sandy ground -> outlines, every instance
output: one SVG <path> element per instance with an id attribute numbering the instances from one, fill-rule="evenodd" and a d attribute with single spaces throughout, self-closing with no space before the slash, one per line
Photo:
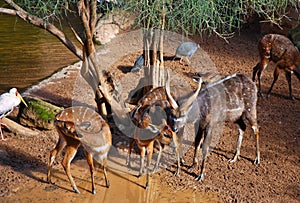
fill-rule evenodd
<path id="1" fill-rule="evenodd" d="M 300 182 L 299 178 L 300 160 L 299 156 L 300 138 L 300 82 L 293 76 L 293 88 L 296 101 L 288 100 L 288 86 L 283 73 L 277 82 L 269 99 L 259 98 L 257 106 L 260 130 L 261 164 L 257 166 L 253 164 L 255 156 L 255 139 L 249 126 L 246 132 L 241 150 L 241 157 L 239 161 L 233 164 L 228 162 L 235 152 L 238 131 L 234 125 L 227 124 L 219 141 L 208 158 L 205 180 L 201 183 L 194 180 L 200 169 L 190 171 L 187 166 L 182 166 L 181 176 L 174 176 L 175 166 L 175 155 L 170 147 L 164 152 L 160 169 L 156 174 L 152 175 L 151 186 L 148 191 L 144 190 L 145 177 L 137 178 L 139 159 L 137 155 L 134 156 L 134 164 L 130 169 L 125 166 L 128 140 L 121 136 L 112 128 L 114 143 L 109 158 L 109 178 L 112 185 L 109 189 L 105 188 L 101 170 L 96 171 L 96 196 L 90 193 L 91 187 L 88 168 L 81 148 L 72 163 L 72 173 L 76 183 L 82 194 L 78 195 L 73 192 L 71 187 L 60 163 L 61 157 L 55 162 L 53 173 L 53 185 L 46 182 L 47 165 L 50 150 L 54 148 L 58 138 L 55 130 L 47 131 L 39 131 L 41 136 L 31 137 L 24 135 L 16 135 L 4 130 L 7 141 L 0 141 L 0 190 L 1 202 L 127 202 L 300 202 Z M 257 31 L 250 29 L 231 39 L 229 43 L 215 37 L 194 38 L 216 66 L 214 70 L 223 75 L 242 73 L 252 76 L 252 68 L 258 62 L 257 43 L 260 36 Z M 57 105 L 66 107 L 84 103 L 94 107 L 93 93 L 79 75 L 80 64 L 76 64 L 64 69 L 55 76 L 32 89 L 28 94 L 32 96 L 36 96 Z M 128 90 L 136 85 L 142 74 L 129 72 L 136 58 L 141 52 L 138 47 L 139 41 L 129 37 L 126 42 L 122 38 L 101 48 L 100 55 L 113 55 L 109 59 L 103 58 L 103 62 L 106 66 L 122 84 L 124 98 L 128 94 Z M 165 60 L 165 66 L 171 68 L 177 75 L 179 81 L 189 81 L 189 72 L 201 69 L 201 63 L 209 64 L 210 61 L 203 62 L 202 52 L 198 52 L 191 60 L 192 64 L 188 66 L 179 64 L 178 60 Z M 188 165 L 192 163 L 193 149 L 193 133 L 186 129 L 185 159 Z M 272 81 L 273 68 L 269 67 L 263 75 L 263 90 L 265 93 Z M 173 54 L 166 54 L 170 59 Z"/>

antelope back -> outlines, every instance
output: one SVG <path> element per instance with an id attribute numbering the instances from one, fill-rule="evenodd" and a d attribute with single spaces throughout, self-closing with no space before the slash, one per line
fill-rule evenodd
<path id="1" fill-rule="evenodd" d="M 112 137 L 110 129 L 107 123 L 98 113 L 91 109 L 86 107 L 72 107 L 65 109 L 60 113 L 56 115 L 56 122 L 55 127 L 65 135 L 80 140 L 83 146 L 98 162 L 104 160 L 102 159 L 106 157 L 111 145 L 112 141 Z"/>
<path id="2" fill-rule="evenodd" d="M 261 57 L 266 57 L 275 62 L 277 62 L 280 60 L 284 60 L 287 67 L 294 64 L 299 64 L 300 62 L 300 57 L 299 52 L 298 50 L 290 40 L 286 37 L 282 35 L 276 34 L 268 34 L 263 37 L 260 41 L 258 45 L 258 49 Z"/>
<path id="3" fill-rule="evenodd" d="M 167 100 L 167 96 L 165 92 L 165 88 L 163 87 L 159 87 L 152 89 L 143 96 L 138 102 L 137 106 L 143 106 L 148 105 L 150 106 L 156 102 L 156 101 L 161 100 Z"/>
<path id="4" fill-rule="evenodd" d="M 180 107 L 178 110 L 172 111 L 172 115 L 171 124 L 173 130 L 181 128 L 187 122 L 191 119 L 197 120 L 201 120 L 201 125 L 205 125 L 213 116 L 215 121 L 220 120 L 226 120 L 231 121 L 236 119 L 240 117 L 245 111 L 250 112 L 256 112 L 257 93 L 257 89 L 255 83 L 247 76 L 243 74 L 234 74 L 223 78 L 214 83 L 208 85 L 198 94 L 196 99 L 192 101 L 193 102 L 188 105 L 185 104 L 187 103 L 184 99 L 183 103 L 179 100 Z M 185 106 L 188 108 L 183 108 L 180 106 Z"/>
<path id="5" fill-rule="evenodd" d="M 227 112 L 232 113 L 236 111 L 237 115 L 238 113 L 242 114 L 243 111 L 247 111 L 250 112 L 250 110 L 254 108 L 256 109 L 257 95 L 257 89 L 255 83 L 247 76 L 243 74 L 236 74 L 234 75 L 233 75 L 223 82 L 226 99 Z"/>
<path id="6" fill-rule="evenodd" d="M 226 111 L 238 110 L 239 108 L 242 112 L 245 108 L 256 105 L 257 95 L 256 97 L 257 91 L 257 89 L 255 84 L 247 75 L 243 74 L 234 74 L 229 76 L 225 77 L 217 82 L 207 86 L 206 89 L 209 93 L 209 94 L 213 94 L 210 96 L 213 98 L 214 91 L 210 91 L 215 89 L 219 91 L 215 92 L 220 95 L 223 90 L 224 92 L 223 96 L 225 96 L 222 101 L 226 103 Z M 200 98 L 203 94 L 204 96 L 204 91 L 199 94 Z"/>
<path id="7" fill-rule="evenodd" d="M 200 72 L 196 73 L 196 75 L 192 76 L 192 77 L 195 82 L 199 82 L 201 77 L 204 84 L 207 85 L 215 82 L 221 79 L 222 77 L 219 73 L 207 72 L 203 73 Z"/>
<path id="8" fill-rule="evenodd" d="M 142 120 L 146 121 L 147 119 L 150 123 L 150 120 L 146 118 L 142 118 L 146 116 L 147 116 L 147 114 L 145 114 L 146 111 L 149 111 L 149 107 L 155 106 L 159 106 L 163 109 L 164 109 L 170 106 L 168 102 L 166 93 L 164 87 L 158 87 L 151 90 L 147 93 L 139 100 L 137 105 L 136 106 L 132 111 L 131 116 L 132 120 L 135 124 L 136 126 L 143 127 L 148 127 L 141 123 Z M 148 113 L 149 116 L 149 112 Z"/>

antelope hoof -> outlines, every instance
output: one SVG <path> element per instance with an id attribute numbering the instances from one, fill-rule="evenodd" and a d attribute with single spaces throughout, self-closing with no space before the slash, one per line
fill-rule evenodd
<path id="1" fill-rule="evenodd" d="M 235 156 L 234 158 L 230 159 L 229 160 L 230 163 L 234 163 L 238 160 L 237 159 Z"/>
<path id="2" fill-rule="evenodd" d="M 75 193 L 80 194 L 80 191 L 76 188 L 78 187 L 74 187 L 73 189 Z"/>
<path id="3" fill-rule="evenodd" d="M 156 173 L 156 172 L 158 168 L 158 166 L 155 166 L 152 172 L 152 174 Z"/>
<path id="4" fill-rule="evenodd" d="M 256 158 L 254 162 L 254 164 L 258 164 L 256 165 L 260 164 L 260 159 L 258 158 Z"/>
<path id="5" fill-rule="evenodd" d="M 258 95 L 262 98 L 264 98 L 264 96 L 262 92 L 260 90 Z"/>
<path id="6" fill-rule="evenodd" d="M 125 164 L 126 164 L 127 167 L 131 167 L 130 161 L 131 160 L 127 159 Z"/>
<path id="7" fill-rule="evenodd" d="M 179 176 L 180 169 L 178 168 L 175 173 L 174 175 L 177 176 Z"/>
<path id="8" fill-rule="evenodd" d="M 110 187 L 110 183 L 111 182 L 107 181 L 106 186 L 108 189 Z"/>
<path id="9" fill-rule="evenodd" d="M 96 190 L 94 188 L 92 191 L 92 194 L 96 194 Z"/>
<path id="10" fill-rule="evenodd" d="M 203 181 L 204 179 L 204 174 L 199 175 L 195 180 L 198 181 Z"/>
<path id="11" fill-rule="evenodd" d="M 196 163 L 192 163 L 194 164 L 192 165 L 187 169 L 191 170 L 195 169 L 197 165 Z"/>
<path id="12" fill-rule="evenodd" d="M 180 163 L 183 165 L 187 164 L 186 163 L 184 159 L 182 158 L 180 158 Z"/>
<path id="13" fill-rule="evenodd" d="M 235 163 L 239 158 L 239 155 L 235 155 L 232 159 L 229 159 L 230 164 L 231 163 Z"/>
<path id="14" fill-rule="evenodd" d="M 147 191 L 149 189 L 149 185 L 147 181 L 145 188 Z"/>

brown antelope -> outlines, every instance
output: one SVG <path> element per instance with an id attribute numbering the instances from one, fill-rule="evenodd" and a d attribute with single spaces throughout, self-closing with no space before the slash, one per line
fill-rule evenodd
<path id="1" fill-rule="evenodd" d="M 291 73 L 293 72 L 300 81 L 300 55 L 298 50 L 290 40 L 286 37 L 282 35 L 276 34 L 267 34 L 259 41 L 258 45 L 258 49 L 260 57 L 260 61 L 253 69 L 253 74 L 252 78 L 254 82 L 257 73 L 258 77 L 258 90 L 260 95 L 262 96 L 261 85 L 261 77 L 264 70 L 268 65 L 270 61 L 273 61 L 275 64 L 274 76 L 272 84 L 269 89 L 267 93 L 267 98 L 269 95 L 274 85 L 278 78 L 280 71 L 282 70 L 285 72 L 285 76 L 288 83 L 290 98 L 293 99 L 291 83 Z"/>
<path id="2" fill-rule="evenodd" d="M 157 102 L 150 105 L 150 101 L 148 101 L 146 106 L 137 106 L 132 112 L 132 119 L 136 126 L 133 138 L 129 145 L 128 155 L 127 159 L 126 164 L 130 166 L 130 161 L 131 149 L 135 141 L 140 151 L 140 164 L 139 177 L 143 174 L 144 166 L 144 159 L 146 152 L 147 154 L 146 177 L 146 184 L 145 188 L 148 189 L 149 187 L 149 168 L 151 163 L 154 145 L 155 141 L 159 147 L 159 151 L 156 163 L 152 173 L 155 173 L 158 168 L 159 163 L 162 151 L 162 146 L 169 145 L 173 140 L 175 144 L 177 157 L 177 170 L 176 174 L 179 174 L 180 164 L 177 136 L 167 124 L 165 120 L 161 116 L 160 108 L 156 109 Z M 159 100 L 159 104 L 162 104 L 163 101 Z M 163 122 L 158 126 L 157 121 L 159 124 L 161 120 Z M 165 102 L 169 102 L 166 99 Z M 155 125 L 152 124 L 155 123 Z"/>
<path id="3" fill-rule="evenodd" d="M 196 92 L 185 100 L 178 102 L 182 105 L 178 105 L 170 93 L 170 86 L 167 81 L 166 90 L 171 105 L 173 109 L 170 118 L 172 130 L 176 132 L 181 128 L 192 118 L 198 121 L 198 130 L 195 139 L 195 146 L 193 166 L 197 166 L 199 149 L 202 143 L 202 161 L 200 174 L 195 180 L 204 180 L 204 167 L 209 148 L 216 134 L 220 125 L 226 121 L 234 122 L 238 125 L 239 133 L 237 148 L 235 155 L 229 162 L 234 162 L 239 158 L 243 135 L 246 128 L 246 125 L 243 119 L 247 119 L 249 122 L 256 136 L 256 158 L 254 162 L 256 164 L 260 164 L 259 137 L 259 131 L 257 123 L 257 114 L 256 110 L 257 96 L 257 91 L 255 83 L 247 76 L 242 74 L 234 74 L 209 85 L 200 91 L 200 83 Z M 192 110 L 196 107 L 199 107 L 199 112 Z"/>
<path id="4" fill-rule="evenodd" d="M 72 177 L 70 170 L 70 164 L 81 144 L 84 148 L 84 152 L 90 169 L 92 185 L 92 194 L 96 193 L 94 182 L 94 168 L 93 159 L 95 159 L 98 163 L 102 165 L 106 183 L 106 187 L 109 187 L 109 181 L 107 177 L 106 167 L 107 161 L 107 157 L 112 141 L 112 137 L 109 125 L 106 122 L 99 114 L 90 108 L 82 107 L 71 107 L 66 109 L 65 109 L 55 117 L 55 126 L 59 134 L 59 139 L 55 148 L 51 151 L 48 168 L 47 181 L 51 184 L 51 167 L 57 155 L 66 147 L 66 151 L 62 161 L 62 165 L 68 177 L 73 189 L 76 193 L 80 193 Z"/>
<path id="5" fill-rule="evenodd" d="M 137 103 L 137 105 L 131 114 L 131 118 L 133 122 L 137 126 L 138 126 L 141 119 L 141 116 L 149 106 L 155 105 L 159 106 L 164 110 L 167 115 L 167 122 L 169 126 L 170 124 L 169 117 L 168 115 L 170 114 L 171 106 L 168 100 L 168 97 L 166 93 L 166 88 L 164 87 L 157 87 L 152 89 L 143 96 Z M 185 162 L 182 156 L 182 144 L 183 140 L 184 126 L 183 128 L 179 130 L 176 134 L 177 140 L 177 146 L 176 151 L 178 157 L 179 155 L 179 160 L 180 160 L 177 164 L 177 169 L 174 175 L 178 175 L 180 171 L 180 163 L 185 163 Z M 180 91 L 175 92 L 178 97 L 183 94 L 184 95 L 183 97 L 190 94 L 190 92 L 186 89 L 183 90 L 179 89 L 175 89 Z M 204 77 L 204 82 L 202 79 L 202 77 L 197 77 L 197 81 L 201 84 L 202 84 L 202 80 L 203 82 L 212 83 L 212 79 L 206 75 L 206 77 Z M 191 116 L 189 120 L 188 118 L 188 123 L 192 123 L 198 127 L 195 121 L 194 117 Z M 170 83 L 169 72 L 167 75 L 167 83 L 169 84 Z M 196 107 L 193 111 L 195 113 L 199 111 Z M 216 74 L 214 74 L 213 78 L 217 78 Z M 213 74 L 209 74 L 210 76 Z"/>

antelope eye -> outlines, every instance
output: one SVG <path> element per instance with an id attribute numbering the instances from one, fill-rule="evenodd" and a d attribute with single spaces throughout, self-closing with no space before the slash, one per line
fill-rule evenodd
<path id="1" fill-rule="evenodd" d="M 164 132 L 164 136 L 169 138 L 173 137 L 168 133 Z"/>
<path id="2" fill-rule="evenodd" d="M 178 118 L 174 117 L 172 117 L 172 121 L 175 122 L 179 121 L 178 120 Z"/>
<path id="3" fill-rule="evenodd" d="M 178 128 L 177 128 L 173 126 L 172 129 L 173 132 L 178 133 Z"/>

